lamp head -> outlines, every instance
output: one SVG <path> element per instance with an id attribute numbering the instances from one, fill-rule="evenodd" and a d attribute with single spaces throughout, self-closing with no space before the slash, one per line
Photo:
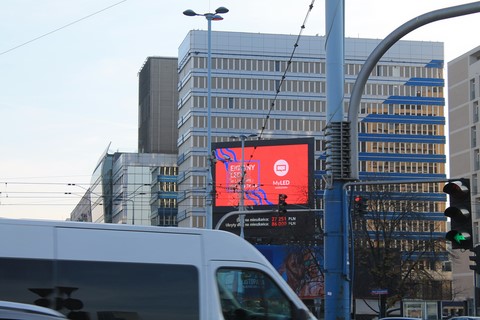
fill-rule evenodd
<path id="1" fill-rule="evenodd" d="M 224 14 L 229 12 L 230 11 L 226 8 L 224 7 L 220 7 L 216 9 L 215 12 L 217 14 Z"/>
<path id="2" fill-rule="evenodd" d="M 190 9 L 188 9 L 184 11 L 183 14 L 187 16 L 196 16 L 197 14 L 196 12 Z"/>

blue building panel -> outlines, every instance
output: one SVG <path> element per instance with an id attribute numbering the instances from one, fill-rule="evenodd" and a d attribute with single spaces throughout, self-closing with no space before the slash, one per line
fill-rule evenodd
<path id="1" fill-rule="evenodd" d="M 420 86 L 439 87 L 444 87 L 445 83 L 444 79 L 438 78 L 421 78 L 415 77 L 410 79 L 404 84 L 407 86 Z"/>
<path id="2" fill-rule="evenodd" d="M 358 140 L 362 142 L 372 141 L 375 142 L 400 142 L 413 143 L 417 143 L 446 144 L 446 136 L 420 135 L 410 135 L 388 134 L 383 134 L 359 133 Z"/>
<path id="3" fill-rule="evenodd" d="M 445 99 L 442 97 L 432 97 L 412 96 L 390 96 L 385 101 L 384 99 L 383 104 L 392 104 L 415 105 L 426 105 L 441 106 L 445 106 Z"/>
<path id="4" fill-rule="evenodd" d="M 369 114 L 361 121 L 368 123 L 400 123 L 417 124 L 440 125 L 445 125 L 446 122 L 445 117 L 435 116 L 426 116 L 404 115 L 399 115 L 377 114 Z"/>
<path id="5" fill-rule="evenodd" d="M 434 59 L 429 62 L 429 63 L 424 66 L 427 68 L 438 68 L 443 69 L 444 67 L 444 60 L 438 59 Z"/>

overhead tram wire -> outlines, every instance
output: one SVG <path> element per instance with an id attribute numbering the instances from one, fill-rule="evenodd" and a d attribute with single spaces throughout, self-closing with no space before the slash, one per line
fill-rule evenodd
<path id="1" fill-rule="evenodd" d="M 312 0 L 311 4 L 308 7 L 307 13 L 301 26 L 299 33 L 293 46 L 293 49 L 290 56 L 280 81 L 276 89 L 274 97 L 270 105 L 270 107 L 266 116 L 262 127 L 259 135 L 258 136 L 258 140 L 261 140 L 265 130 L 271 114 L 275 106 L 275 102 L 277 101 L 279 93 L 281 92 L 281 88 L 285 80 L 288 73 L 297 48 L 303 32 L 306 26 L 306 23 L 311 12 L 314 6 L 315 0 Z M 252 160 L 257 147 L 258 146 L 254 146 L 251 154 L 248 161 Z"/>
<path id="2" fill-rule="evenodd" d="M 40 39 L 52 34 L 66 28 L 91 17 L 105 11 L 122 3 L 127 1 L 129 0 L 123 0 L 116 3 L 102 9 L 93 13 L 76 20 L 63 26 L 51 31 L 39 36 L 21 44 L 11 48 L 2 52 L 0 52 L 0 55 L 3 55 L 7 53 L 17 49 L 33 42 Z"/>

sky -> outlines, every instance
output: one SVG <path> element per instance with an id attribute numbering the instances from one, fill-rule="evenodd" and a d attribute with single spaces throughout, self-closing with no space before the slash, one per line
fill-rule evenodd
<path id="1" fill-rule="evenodd" d="M 191 29 L 207 30 L 207 21 L 202 17 L 188 17 L 181 14 L 185 9 L 192 9 L 199 13 L 211 12 L 222 5 L 231 11 L 224 15 L 224 20 L 212 22 L 212 30 L 298 35 L 312 2 L 313 7 L 306 22 L 302 35 L 325 35 L 325 1 L 299 0 L 173 0 L 1 0 L 0 5 L 0 217 L 66 220 L 88 187 L 92 173 L 100 157 L 110 144 L 110 152 L 137 152 L 138 74 L 148 56 L 176 57 L 179 45 Z M 345 37 L 382 39 L 405 22 L 427 12 L 474 1 L 444 0 L 345 0 Z M 480 13 L 432 23 L 410 33 L 403 39 L 443 42 L 445 47 L 445 62 L 450 61 L 480 45 L 473 32 L 478 30 Z"/>

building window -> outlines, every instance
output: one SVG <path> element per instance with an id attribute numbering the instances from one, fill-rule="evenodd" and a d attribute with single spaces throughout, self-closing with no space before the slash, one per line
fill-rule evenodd
<path id="1" fill-rule="evenodd" d="M 478 176 L 477 174 L 473 174 L 472 177 L 472 194 L 474 195 L 478 194 Z"/>
<path id="2" fill-rule="evenodd" d="M 474 78 L 470 80 L 470 100 L 474 100 L 475 98 L 475 78 Z"/>
<path id="3" fill-rule="evenodd" d="M 479 121 L 479 105 L 478 101 L 474 101 L 473 104 L 473 122 L 476 123 Z"/>
<path id="4" fill-rule="evenodd" d="M 479 149 L 475 149 L 477 150 L 474 150 L 474 170 L 477 171 L 480 169 L 480 163 L 479 159 L 480 155 Z"/>
<path id="5" fill-rule="evenodd" d="M 471 148 L 475 148 L 477 146 L 476 131 L 476 126 L 472 126 L 471 129 Z"/>

